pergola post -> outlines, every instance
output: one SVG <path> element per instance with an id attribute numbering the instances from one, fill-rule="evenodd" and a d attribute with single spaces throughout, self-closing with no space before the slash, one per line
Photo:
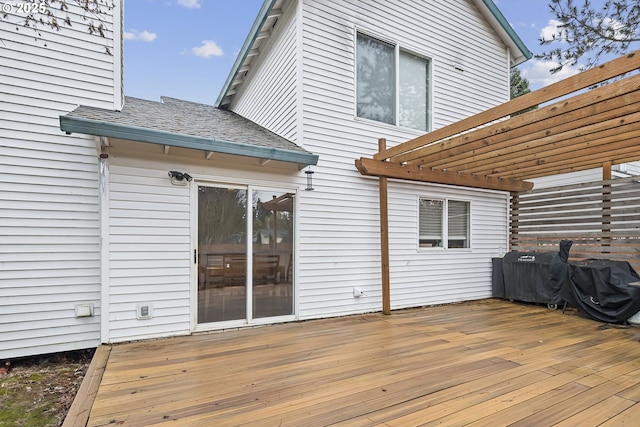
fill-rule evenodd
<path id="1" fill-rule="evenodd" d="M 384 315 L 391 315 L 390 306 L 390 284 L 389 261 L 389 246 L 388 223 L 388 197 L 387 176 L 379 176 L 379 192 L 380 214 L 380 228 L 381 250 L 381 269 L 382 291 L 382 309 Z M 386 150 L 386 139 L 380 138 L 378 141 L 378 152 Z"/>

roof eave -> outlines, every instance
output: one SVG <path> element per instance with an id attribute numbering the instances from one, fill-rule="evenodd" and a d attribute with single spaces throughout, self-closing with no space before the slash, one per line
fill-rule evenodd
<path id="1" fill-rule="evenodd" d="M 533 54 L 527 47 L 492 0 L 475 0 L 476 2 L 484 5 L 485 10 L 489 12 L 486 16 L 492 23 L 494 27 L 510 49 L 513 57 L 513 66 L 520 64 L 532 58 Z"/>
<path id="2" fill-rule="evenodd" d="M 77 133 L 134 141 L 213 152 L 294 163 L 298 165 L 300 169 L 309 165 L 316 165 L 318 161 L 318 155 L 270 147 L 264 147 L 241 143 L 200 137 L 114 123 L 68 116 L 60 116 L 60 129 L 68 134 Z"/>
<path id="3" fill-rule="evenodd" d="M 264 0 L 260 10 L 237 57 L 235 62 L 222 88 L 214 105 L 219 108 L 220 107 L 230 88 L 232 83 L 235 79 L 238 72 L 245 60 L 263 26 L 266 21 L 273 6 L 276 2 L 276 0 Z"/>

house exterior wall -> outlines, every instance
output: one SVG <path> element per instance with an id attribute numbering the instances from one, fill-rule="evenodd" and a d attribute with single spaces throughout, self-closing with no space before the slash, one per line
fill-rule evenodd
<path id="1" fill-rule="evenodd" d="M 297 88 L 297 49 L 296 2 L 285 2 L 283 6 L 283 15 L 279 17 L 271 37 L 260 47 L 261 51 L 269 51 L 269 55 L 260 55 L 252 66 L 246 77 L 248 84 L 242 85 L 241 94 L 236 98 L 240 101 L 233 105 L 232 110 L 279 135 L 293 142 L 299 141 L 297 124 L 296 119 L 298 95 Z"/>
<path id="2" fill-rule="evenodd" d="M 587 170 L 543 177 L 530 180 L 534 183 L 534 188 L 546 188 L 602 180 L 603 176 L 602 168 L 596 168 Z M 613 165 L 612 170 L 612 176 L 614 179 L 640 175 L 640 162 L 631 162 L 618 165 Z"/>
<path id="3" fill-rule="evenodd" d="M 283 166 L 277 162 L 270 163 L 268 168 L 240 164 L 233 156 L 217 155 L 205 161 L 202 152 L 173 148 L 165 155 L 163 146 L 130 142 L 115 142 L 109 157 L 109 229 L 107 239 L 109 243 L 109 292 L 108 297 L 109 313 L 108 330 L 103 338 L 107 343 L 190 334 L 196 327 L 197 266 L 193 262 L 193 250 L 198 248 L 195 209 L 197 195 L 196 191 L 198 183 L 243 185 L 258 189 L 282 189 L 300 194 L 301 174 L 294 166 Z M 187 171 L 195 179 L 188 186 L 173 186 L 167 175 L 168 170 Z M 137 319 L 137 304 L 152 304 L 154 317 L 148 319 Z"/>
<path id="4" fill-rule="evenodd" d="M 395 183 L 389 187 L 389 206 L 394 206 L 389 215 L 390 244 L 391 300 L 393 309 L 454 302 L 492 297 L 491 280 L 492 269 L 490 258 L 502 255 L 506 250 L 508 238 L 508 194 L 496 191 L 482 191 L 442 186 L 428 186 L 402 183 Z M 417 249 L 418 197 L 430 199 L 444 199 L 469 201 L 471 205 L 471 249 L 457 249 L 425 248 Z"/>
<path id="5" fill-rule="evenodd" d="M 321 156 L 314 177 L 315 191 L 300 208 L 300 318 L 308 318 L 350 314 L 381 309 L 381 294 L 378 180 L 360 176 L 354 166 L 354 158 L 369 157 L 378 151 L 378 138 L 386 138 L 389 147 L 421 135 L 422 132 L 355 118 L 355 32 L 360 30 L 396 43 L 432 60 L 432 88 L 433 128 L 438 128 L 508 100 L 508 51 L 473 4 L 467 1 L 439 1 L 408 4 L 400 1 L 332 2 L 305 0 L 303 4 L 303 131 L 305 148 Z M 503 193 L 481 191 L 389 180 L 389 210 L 391 305 L 393 309 L 489 297 L 491 293 L 491 257 L 498 256 L 507 246 L 507 196 Z M 472 248 L 468 250 L 418 250 L 417 202 L 420 195 L 449 197 L 472 202 Z M 366 293 L 364 297 L 354 298 L 352 289 L 357 286 Z"/>
<path id="6" fill-rule="evenodd" d="M 0 19 L 2 46 L 0 52 L 0 228 L 0 358 L 10 358 L 28 355 L 95 347 L 100 340 L 100 258 L 98 173 L 96 145 L 93 137 L 65 134 L 60 131 L 58 117 L 72 110 L 79 104 L 112 109 L 121 102 L 120 22 L 120 8 L 117 1 L 114 8 L 106 10 L 102 19 L 107 30 L 104 38 L 89 34 L 81 11 L 71 3 L 68 13 L 73 26 L 62 26 L 60 32 L 40 24 L 36 40 L 33 29 L 22 27 L 16 2 L 14 12 Z M 94 304 L 94 317 L 75 318 L 76 304 Z"/>
<path id="7" fill-rule="evenodd" d="M 109 336 L 105 341 L 114 342 L 118 341 L 188 333 L 190 329 L 190 238 L 191 234 L 190 209 L 191 200 L 189 187 L 172 186 L 167 175 L 168 166 L 159 171 L 130 166 L 109 165 L 109 296 Z M 137 320 L 137 303 L 152 303 L 154 314 L 153 319 Z"/>
<path id="8" fill-rule="evenodd" d="M 621 170 L 625 173 L 629 175 L 640 175 L 640 162 L 630 162 L 619 166 L 619 170 Z"/>
<path id="9" fill-rule="evenodd" d="M 585 182 L 589 182 L 601 180 L 603 176 L 601 167 L 596 169 L 593 169 L 576 172 L 555 175 L 531 179 L 530 181 L 534 183 L 534 188 L 545 188 L 558 186 L 575 184 Z"/>
<path id="10" fill-rule="evenodd" d="M 508 100 L 509 64 L 508 50 L 471 1 L 441 1 L 408 4 L 400 1 L 331 1 L 299 0 L 295 14 L 288 8 L 279 31 L 261 52 L 259 60 L 246 77 L 243 91 L 237 93 L 230 109 L 282 135 L 287 136 L 262 117 L 269 114 L 290 116 L 295 110 L 299 124 L 295 141 L 320 157 L 314 176 L 315 191 L 304 193 L 299 202 L 299 248 L 297 261 L 299 304 L 298 316 L 302 319 L 342 315 L 381 310 L 381 298 L 378 180 L 358 175 L 353 160 L 377 152 L 379 138 L 386 138 L 388 147 L 419 136 L 422 132 L 355 118 L 355 37 L 357 29 L 389 41 L 431 60 L 432 128 L 438 128 Z M 477 191 L 459 188 L 411 183 L 389 180 L 389 200 L 392 309 L 487 297 L 491 295 L 491 259 L 505 250 L 508 242 L 507 225 L 508 197 L 505 193 Z M 472 202 L 472 249 L 418 251 L 417 232 L 418 199 L 419 195 L 455 198 Z M 279 85 L 278 76 L 288 76 L 296 54 L 299 59 L 297 94 L 291 94 L 294 77 L 290 77 L 286 92 L 274 88 Z M 353 296 L 354 286 L 365 292 L 359 299 Z M 268 105 L 260 115 L 249 107 Z M 290 47 L 295 37 L 298 41 L 297 54 Z M 288 102 L 272 103 L 278 97 L 285 97 Z M 292 107 L 296 97 L 299 101 L 297 111 Z M 294 36 L 295 27 L 303 29 Z M 274 77 L 277 83 L 268 85 Z"/>

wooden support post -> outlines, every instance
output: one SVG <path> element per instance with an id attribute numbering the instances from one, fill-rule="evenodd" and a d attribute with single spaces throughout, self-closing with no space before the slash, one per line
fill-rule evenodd
<path id="1" fill-rule="evenodd" d="M 389 244 L 388 221 L 388 196 L 387 177 L 379 176 L 379 192 L 380 214 L 380 228 L 381 250 L 381 269 L 382 291 L 382 309 L 384 315 L 391 315 L 390 304 L 390 282 L 389 259 Z M 378 141 L 379 145 L 378 150 L 382 151 L 386 150 L 386 139 L 382 138 Z"/>
<path id="2" fill-rule="evenodd" d="M 603 184 L 603 197 L 602 220 L 602 254 L 610 254 L 611 238 L 611 184 Z M 602 168 L 603 180 L 609 182 L 612 178 L 612 161 L 603 162 Z"/>

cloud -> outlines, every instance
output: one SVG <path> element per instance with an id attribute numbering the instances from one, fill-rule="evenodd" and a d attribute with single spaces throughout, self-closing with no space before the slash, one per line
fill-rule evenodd
<path id="1" fill-rule="evenodd" d="M 558 38 L 562 38 L 564 37 L 562 29 L 558 27 L 564 25 L 561 21 L 550 19 L 545 27 L 541 30 L 540 34 L 540 38 L 545 40 L 549 40 L 553 39 L 554 34 Z"/>
<path id="2" fill-rule="evenodd" d="M 518 21 L 520 22 L 514 23 L 510 21 L 509 20 L 509 25 L 515 30 L 517 30 L 517 28 L 522 28 L 526 30 L 530 29 L 534 31 L 537 26 L 538 25 L 534 22 Z"/>
<path id="3" fill-rule="evenodd" d="M 560 71 L 554 74 L 551 74 L 550 70 L 556 66 L 556 62 L 536 60 L 529 60 L 521 69 L 521 75 L 529 81 L 531 90 L 535 90 L 572 76 L 579 73 L 579 66 L 573 67 L 566 66 Z"/>
<path id="4" fill-rule="evenodd" d="M 551 40 L 555 34 L 557 40 L 565 41 L 566 37 L 566 31 L 564 31 L 562 22 L 554 19 L 550 19 L 545 27 L 540 31 L 539 37 L 546 40 Z M 612 36 L 622 40 L 625 37 L 621 31 L 625 27 L 622 22 L 606 17 L 602 20 L 593 19 L 593 26 L 595 27 L 601 24 L 605 29 L 609 29 L 613 32 Z"/>
<path id="5" fill-rule="evenodd" d="M 146 42 L 150 42 L 154 41 L 157 37 L 157 33 L 152 33 L 145 30 L 145 31 L 140 32 L 136 30 L 132 30 L 130 31 L 124 31 L 123 36 L 125 40 L 133 40 Z"/>
<path id="6" fill-rule="evenodd" d="M 178 0 L 178 4 L 189 9 L 197 9 L 201 8 L 202 4 L 201 5 L 201 0 Z"/>
<path id="7" fill-rule="evenodd" d="M 609 28 L 614 31 L 614 34 L 617 39 L 633 38 L 634 37 L 633 33 L 625 37 L 624 33 L 622 31 L 626 26 L 621 22 L 607 17 L 602 21 L 605 28 Z"/>
<path id="8" fill-rule="evenodd" d="M 187 51 L 184 51 L 183 54 L 192 54 L 196 56 L 204 58 L 208 58 L 214 56 L 223 56 L 224 54 L 223 50 L 219 47 L 215 41 L 209 40 L 203 40 L 201 45 L 197 47 L 194 47 Z"/>

